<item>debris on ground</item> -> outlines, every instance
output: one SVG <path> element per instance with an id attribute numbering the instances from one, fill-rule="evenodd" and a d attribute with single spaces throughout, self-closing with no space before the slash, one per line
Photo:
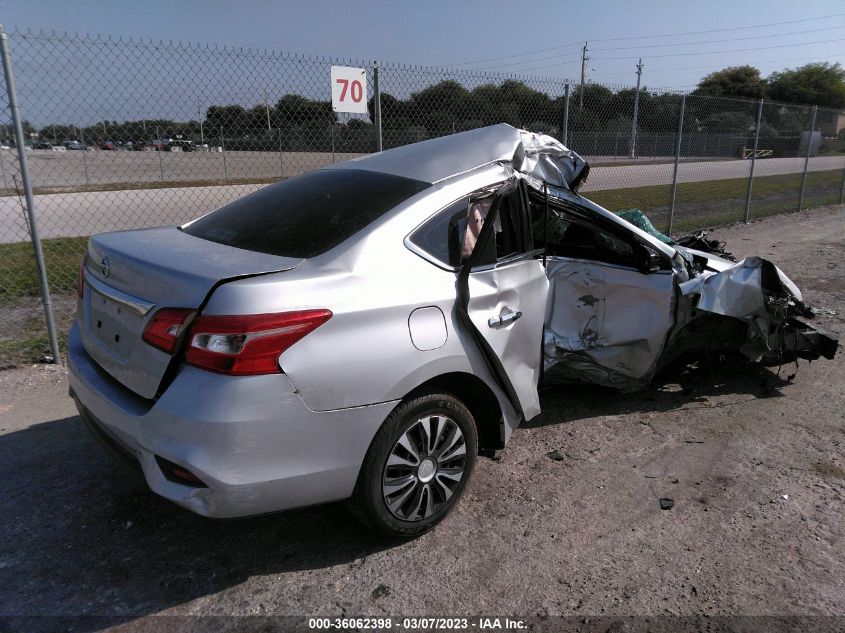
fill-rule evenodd
<path id="1" fill-rule="evenodd" d="M 674 505 L 674 500 L 670 498 L 660 498 L 660 506 L 661 510 L 670 510 Z"/>
<path id="2" fill-rule="evenodd" d="M 547 457 L 554 461 L 563 461 L 566 457 L 558 451 L 556 450 L 548 453 L 547 452 Z"/>

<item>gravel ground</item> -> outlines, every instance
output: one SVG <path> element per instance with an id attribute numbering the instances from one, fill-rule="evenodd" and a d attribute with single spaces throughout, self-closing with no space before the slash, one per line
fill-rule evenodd
<path id="1" fill-rule="evenodd" d="M 340 504 L 245 520 L 214 523 L 179 509 L 128 479 L 86 432 L 67 396 L 63 370 L 39 365 L 0 373 L 0 615 L 120 616 L 126 630 L 147 630 L 166 621 L 141 619 L 154 614 L 347 615 L 437 615 L 516 614 L 526 617 L 801 615 L 845 616 L 843 505 L 845 498 L 845 359 L 768 370 L 740 362 L 671 366 L 645 393 L 622 395 L 598 388 L 549 384 L 542 391 L 543 415 L 516 432 L 500 459 L 481 458 L 463 501 L 438 529 L 410 543 L 381 542 L 351 520 Z M 805 291 L 807 301 L 837 313 L 818 317 L 818 326 L 840 333 L 845 329 L 845 209 L 838 207 L 773 218 L 713 232 L 736 254 L 755 253 L 774 259 Z M 102 628 L 107 621 L 78 619 L 65 626 L 78 631 Z M 53 630 L 55 621 L 23 620 L 19 628 Z M 674 508 L 661 511 L 660 498 L 673 498 Z"/>

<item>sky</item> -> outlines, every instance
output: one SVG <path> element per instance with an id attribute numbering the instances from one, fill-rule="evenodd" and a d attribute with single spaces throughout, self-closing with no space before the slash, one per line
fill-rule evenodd
<path id="1" fill-rule="evenodd" d="M 695 2 L 649 0 L 533 1 L 361 0 L 357 1 L 313 0 L 306 2 L 254 0 L 2 0 L 0 20 L 10 37 L 20 103 L 25 117 L 38 126 L 60 123 L 88 125 L 104 120 L 199 119 L 210 105 L 236 103 L 248 107 L 271 103 L 287 92 L 322 100 L 330 97 L 329 61 L 285 62 L 273 52 L 352 59 L 351 65 L 369 66 L 371 61 L 515 74 L 531 78 L 526 83 L 555 97 L 562 92 L 562 79 L 579 80 L 582 47 L 588 42 L 587 79 L 617 88 L 635 85 L 637 60 L 643 58 L 642 86 L 646 88 L 690 91 L 705 74 L 732 65 L 754 64 L 766 76 L 775 71 L 820 61 L 845 63 L 845 2 L 841 0 L 699 0 Z M 448 76 L 441 71 L 384 70 L 381 89 L 402 98 Z M 108 37 L 164 40 L 166 45 L 111 46 Z M 244 54 L 231 48 L 207 54 L 193 44 L 254 49 L 260 52 Z M 67 32 L 72 35 L 25 37 L 26 30 Z M 469 88 L 492 80 L 482 76 L 459 79 Z M 534 77 L 554 79 L 546 84 Z"/>
<path id="2" fill-rule="evenodd" d="M 764 74 L 814 61 L 845 62 L 845 4 L 840 0 L 712 0 L 692 2 L 651 0 L 633 1 L 466 1 L 427 0 L 420 2 L 384 0 L 286 2 L 259 0 L 99 0 L 4 0 L 0 18 L 7 31 L 16 27 L 185 41 L 423 65 L 453 66 L 577 79 L 580 72 L 580 47 L 588 40 L 588 78 L 601 83 L 634 84 L 637 58 L 643 56 L 643 84 L 651 88 L 691 89 L 706 72 L 732 65 L 752 64 Z"/>

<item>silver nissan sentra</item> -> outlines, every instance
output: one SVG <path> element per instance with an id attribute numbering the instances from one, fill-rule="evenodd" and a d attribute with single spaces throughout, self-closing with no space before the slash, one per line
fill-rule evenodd
<path id="1" fill-rule="evenodd" d="M 69 335 L 70 392 L 92 432 L 117 454 L 139 468 L 152 491 L 203 516 L 237 517 L 345 499 L 359 519 L 391 536 L 415 536 L 438 524 L 460 498 L 481 447 L 502 448 L 516 426 L 540 413 L 537 386 L 543 370 L 554 366 L 565 377 L 631 391 L 646 386 L 658 369 L 683 352 L 703 348 L 739 353 L 766 364 L 835 354 L 837 340 L 798 319 L 810 313 L 797 287 L 771 262 L 752 256 L 736 262 L 672 243 L 645 224 L 641 229 L 576 194 L 590 167 L 555 139 L 502 124 L 402 147 L 328 167 L 269 186 L 184 225 L 92 236 L 80 274 L 78 317 Z"/>

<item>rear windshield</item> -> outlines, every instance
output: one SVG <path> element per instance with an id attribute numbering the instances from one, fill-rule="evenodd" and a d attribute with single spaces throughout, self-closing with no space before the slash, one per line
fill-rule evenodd
<path id="1" fill-rule="evenodd" d="M 314 257 L 329 250 L 371 223 L 402 202 L 430 186 L 425 182 L 371 171 L 346 169 L 316 171 L 274 184 L 235 201 L 195 221 L 183 229 L 188 234 L 211 241 L 239 248 L 275 255 L 300 258 Z"/>

